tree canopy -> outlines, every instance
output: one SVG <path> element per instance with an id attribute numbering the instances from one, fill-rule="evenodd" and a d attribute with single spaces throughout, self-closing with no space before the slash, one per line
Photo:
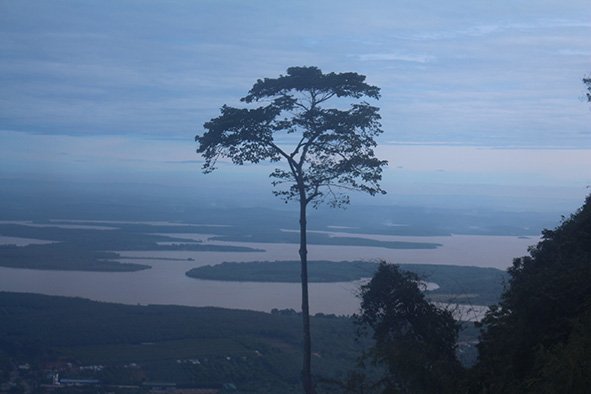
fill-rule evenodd
<path id="1" fill-rule="evenodd" d="M 382 264 L 374 277 L 361 291 L 362 298 L 360 322 L 371 329 L 375 344 L 369 355 L 378 363 L 386 366 L 388 372 L 383 381 L 384 392 L 440 393 L 445 392 L 500 393 L 586 393 L 591 385 L 591 270 L 591 194 L 582 207 L 553 230 L 543 230 L 541 241 L 529 250 L 529 255 L 515 259 L 509 271 L 509 281 L 498 304 L 492 306 L 482 322 L 477 365 L 469 370 L 463 370 L 454 357 L 457 326 L 448 312 L 439 310 L 427 301 L 417 285 L 418 277 L 411 273 L 400 271 L 396 266 Z"/>
<path id="2" fill-rule="evenodd" d="M 290 67 L 286 74 L 274 79 L 267 78 L 258 80 L 246 96 L 240 100 L 246 104 L 263 103 L 263 105 L 244 108 L 236 108 L 225 105 L 221 108 L 221 115 L 203 124 L 206 132 L 195 139 L 199 144 L 197 151 L 205 158 L 204 172 L 212 172 L 219 158 L 228 158 L 235 164 L 285 161 L 288 166 L 275 169 L 270 175 L 275 186 L 286 186 L 275 190 L 275 194 L 287 199 L 294 199 L 317 204 L 325 200 L 334 206 L 349 202 L 345 190 L 358 190 L 372 194 L 384 193 L 379 184 L 383 167 L 388 163 L 375 157 L 375 137 L 382 133 L 378 108 L 362 100 L 345 107 L 340 98 L 379 98 L 379 88 L 365 83 L 365 76 L 354 73 L 332 73 L 324 74 L 317 67 Z M 336 107 L 326 108 L 327 101 L 334 98 Z"/>
<path id="3" fill-rule="evenodd" d="M 381 263 L 370 282 L 361 288 L 361 313 L 357 318 L 362 327 L 370 328 L 375 343 L 368 355 L 375 362 L 386 367 L 388 372 L 380 382 L 384 393 L 451 393 L 455 392 L 461 371 L 461 366 L 455 355 L 459 325 L 454 319 L 451 312 L 440 308 L 428 301 L 419 287 L 420 279 L 415 273 L 400 270 L 398 266 Z"/>
<path id="4" fill-rule="evenodd" d="M 484 320 L 480 348 L 480 359 L 477 369 L 479 375 L 478 379 L 489 392 L 523 393 L 554 392 L 586 392 L 591 384 L 591 290 L 591 196 L 588 196 L 583 207 L 554 230 L 544 230 L 541 242 L 530 249 L 530 256 L 515 259 L 509 271 L 511 278 L 499 304 L 493 307 Z"/>

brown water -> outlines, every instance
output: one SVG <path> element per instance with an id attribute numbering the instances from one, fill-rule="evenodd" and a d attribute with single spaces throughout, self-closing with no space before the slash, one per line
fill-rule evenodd
<path id="1" fill-rule="evenodd" d="M 300 310 L 300 285 L 296 283 L 265 283 L 206 281 L 186 277 L 185 272 L 194 267 L 227 261 L 280 260 L 296 260 L 298 246 L 292 244 L 242 243 L 227 243 L 265 249 L 265 252 L 206 252 L 184 251 L 131 251 L 121 252 L 122 257 L 179 258 L 186 259 L 191 258 L 196 261 L 138 260 L 121 260 L 151 265 L 153 269 L 127 273 L 114 273 L 30 270 L 24 269 L 0 268 L 0 291 L 29 292 L 53 295 L 76 296 L 102 301 L 132 304 L 170 304 L 196 306 L 212 306 L 269 311 L 273 308 L 290 308 Z M 390 262 L 468 265 L 486 267 L 508 268 L 513 257 L 524 255 L 528 246 L 535 243 L 538 239 L 525 239 L 501 236 L 453 236 L 449 237 L 392 237 L 391 240 L 438 242 L 444 246 L 433 250 L 401 250 L 373 247 L 318 245 L 309 245 L 309 256 L 310 260 L 369 260 L 384 259 Z M 359 303 L 356 294 L 361 282 L 310 283 L 310 308 L 312 313 L 352 314 L 358 311 Z M 187 238 L 204 239 L 203 234 L 182 234 Z M 215 244 L 227 244 L 222 241 Z"/>
<path id="2" fill-rule="evenodd" d="M 363 237 L 383 241 L 396 241 L 440 243 L 441 247 L 434 249 L 392 249 L 377 247 L 331 245 L 309 245 L 309 260 L 349 261 L 354 260 L 385 260 L 392 263 L 411 263 L 448 264 L 466 266 L 491 267 L 505 269 L 511 266 L 513 258 L 527 254 L 527 247 L 540 241 L 537 237 L 529 238 L 521 238 L 513 236 L 495 236 L 461 235 L 428 237 L 408 236 L 394 236 L 362 234 L 330 233 L 340 237 Z M 210 244 L 243 246 L 264 249 L 266 252 L 251 252 L 247 253 L 172 251 L 149 252 L 151 256 L 185 258 L 194 258 L 200 264 L 215 264 L 226 261 L 281 260 L 298 260 L 298 244 L 258 243 L 210 241 Z M 203 241 L 208 238 L 202 234 L 174 234 L 173 237 Z M 122 252 L 125 256 L 148 256 L 144 251 Z"/>

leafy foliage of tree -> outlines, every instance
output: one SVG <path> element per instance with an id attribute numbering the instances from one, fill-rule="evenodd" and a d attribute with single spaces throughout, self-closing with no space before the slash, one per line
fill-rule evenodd
<path id="1" fill-rule="evenodd" d="M 489 312 L 483 322 L 484 326 L 480 346 L 480 360 L 478 366 L 479 379 L 487 392 L 521 393 L 528 392 L 587 392 L 591 384 L 591 256 L 591 196 L 588 196 L 583 207 L 554 230 L 544 230 L 542 242 L 530 249 L 530 256 L 515 259 L 509 271 L 511 278 L 499 304 Z"/>
<path id="2" fill-rule="evenodd" d="M 590 103 L 591 101 L 591 77 L 585 77 L 587 78 L 583 78 L 583 83 L 587 86 L 588 92 L 586 93 L 587 99 Z"/>
<path id="3" fill-rule="evenodd" d="M 378 270 L 369 283 L 361 288 L 361 314 L 357 317 L 361 326 L 371 330 L 375 344 L 369 353 L 369 357 L 378 364 L 384 365 L 388 371 L 380 383 L 384 393 L 436 393 L 455 392 L 462 368 L 455 354 L 459 325 L 454 319 L 450 311 L 441 309 L 428 301 L 419 287 L 419 277 L 413 273 L 400 270 L 398 266 L 381 263 Z"/>
<path id="4" fill-rule="evenodd" d="M 326 202 L 333 206 L 341 206 L 350 202 L 346 191 L 353 190 L 366 192 L 372 195 L 384 193 L 379 184 L 383 167 L 388 163 L 375 157 L 375 137 L 382 133 L 378 108 L 358 99 L 366 98 L 379 99 L 379 88 L 365 83 L 365 76 L 354 73 L 324 73 L 316 67 L 290 67 L 286 74 L 274 79 L 267 78 L 257 81 L 242 101 L 251 107 L 236 108 L 225 105 L 221 108 L 221 115 L 204 124 L 205 133 L 195 137 L 199 145 L 197 151 L 205 160 L 203 170 L 207 173 L 213 171 L 219 158 L 228 158 L 235 164 L 284 161 L 286 166 L 276 168 L 270 175 L 276 188 L 274 194 L 286 200 L 299 201 L 300 215 L 300 250 L 304 344 L 303 381 L 306 394 L 314 391 L 311 376 L 311 348 L 307 275 L 307 206 Z M 344 105 L 344 100 L 354 99 L 355 103 Z M 325 106 L 329 101 L 333 106 L 329 108 Z"/>
<path id="5" fill-rule="evenodd" d="M 275 190 L 275 194 L 286 199 L 294 199 L 301 202 L 318 204 L 324 200 L 333 205 L 340 205 L 348 202 L 347 194 L 338 193 L 338 189 L 353 189 L 375 194 L 384 192 L 379 186 L 382 168 L 387 163 L 376 158 L 373 150 L 376 145 L 374 138 L 381 133 L 379 109 L 363 101 L 346 108 L 325 108 L 324 104 L 333 98 L 379 98 L 379 88 L 364 83 L 365 77 L 356 73 L 324 74 L 317 67 L 291 67 L 279 78 L 258 80 L 246 96 L 240 100 L 246 103 L 264 102 L 262 106 L 251 108 L 236 108 L 225 105 L 221 108 L 221 115 L 203 124 L 207 132 L 195 138 L 199 143 L 198 152 L 205 158 L 204 172 L 214 171 L 217 160 L 223 157 L 231 159 L 234 164 L 257 163 L 267 160 L 274 162 L 285 160 L 289 168 L 277 168 L 270 175 L 274 180 L 273 185 L 287 185 L 287 188 Z M 291 135 L 294 143 L 281 145 L 280 141 Z"/>

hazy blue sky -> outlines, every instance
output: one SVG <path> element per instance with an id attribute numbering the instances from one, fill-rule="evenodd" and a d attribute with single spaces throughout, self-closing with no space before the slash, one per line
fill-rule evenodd
<path id="1" fill-rule="evenodd" d="M 68 181 L 97 180 L 138 181 L 163 185 L 195 183 L 197 191 L 233 183 L 245 188 L 253 179 L 262 192 L 270 194 L 267 177 L 257 168 L 222 168 L 218 175 L 200 176 L 193 138 L 204 122 L 216 115 L 221 104 L 236 105 L 257 78 L 277 76 L 293 65 L 317 65 L 325 71 L 357 71 L 382 88 L 381 110 L 383 121 L 382 155 L 392 162 L 384 181 L 393 202 L 405 194 L 409 200 L 429 204 L 429 196 L 502 194 L 504 201 L 519 200 L 523 207 L 533 194 L 547 206 L 580 203 L 591 181 L 591 111 L 582 98 L 585 90 L 580 80 L 591 72 L 591 7 L 588 0 L 574 1 L 237 1 L 47 1 L 1 0 L 0 5 L 0 178 L 41 177 Z"/>

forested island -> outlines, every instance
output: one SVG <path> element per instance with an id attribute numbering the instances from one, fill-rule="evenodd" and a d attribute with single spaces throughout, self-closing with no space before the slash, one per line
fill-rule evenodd
<path id="1" fill-rule="evenodd" d="M 507 272 L 493 268 L 469 267 L 446 265 L 416 264 L 400 264 L 401 269 L 416 273 L 423 281 L 436 283 L 437 288 L 428 290 L 429 297 L 438 301 L 484 305 L 489 305 L 497 302 L 508 277 Z M 299 282 L 300 269 L 298 261 L 279 261 L 271 262 L 245 262 L 241 263 L 225 262 L 220 264 L 198 267 L 188 271 L 186 275 L 193 278 L 211 280 L 235 281 L 270 282 Z M 309 265 L 308 273 L 309 281 L 319 283 L 355 281 L 372 277 L 379 265 L 375 262 L 353 261 L 354 262 L 312 261 Z"/>
<path id="2" fill-rule="evenodd" d="M 159 230 L 165 231 L 169 227 L 132 224 L 120 224 L 111 229 L 99 229 L 91 228 L 92 224 L 88 224 L 89 228 L 84 228 L 84 224 L 80 224 L 80 228 L 62 228 L 59 223 L 41 222 L 43 227 L 24 224 L 0 223 L 0 235 L 45 240 L 53 242 L 42 244 L 32 244 L 23 246 L 9 245 L 0 245 L 0 266 L 16 268 L 55 270 L 125 272 L 149 269 L 150 265 L 146 264 L 116 261 L 122 257 L 116 251 L 144 250 L 149 251 L 192 251 L 215 252 L 254 252 L 260 249 L 241 246 L 204 244 L 198 241 L 153 233 Z M 187 230 L 192 227 L 180 225 L 180 229 Z M 145 260 L 150 260 L 149 256 Z"/>

